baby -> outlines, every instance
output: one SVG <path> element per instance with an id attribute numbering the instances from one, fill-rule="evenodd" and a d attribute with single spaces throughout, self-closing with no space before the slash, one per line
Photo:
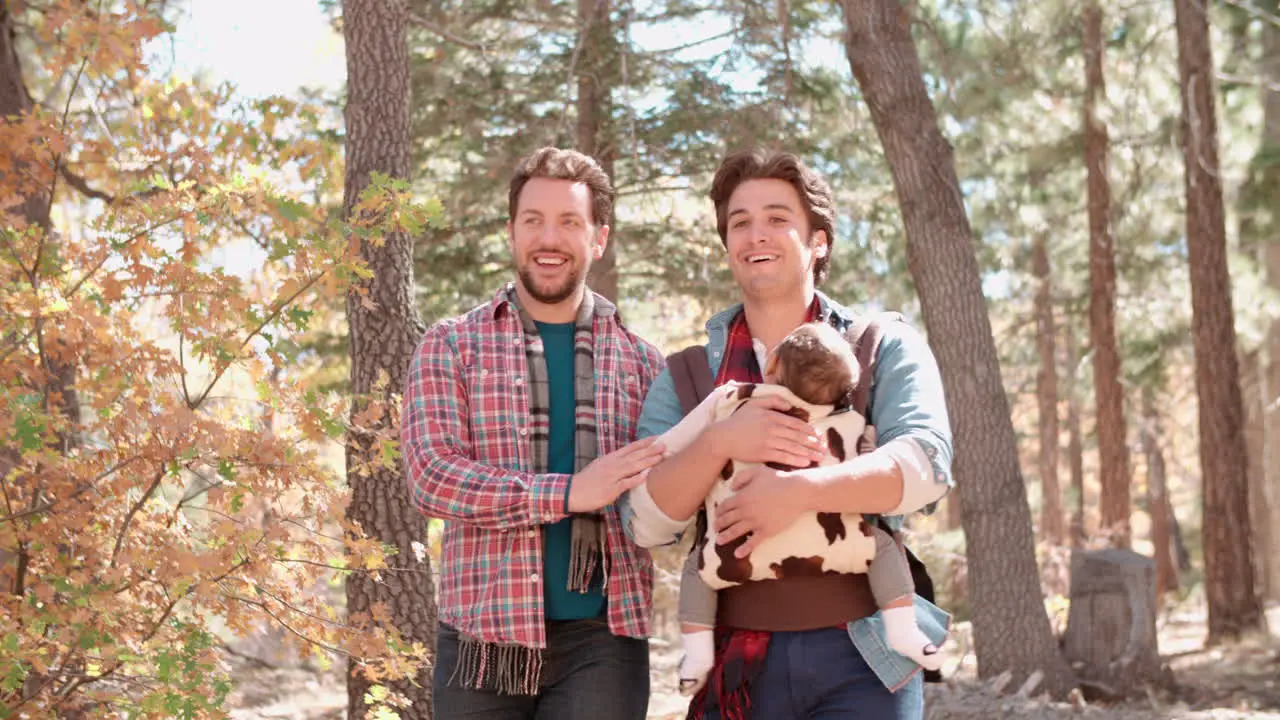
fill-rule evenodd
<path id="1" fill-rule="evenodd" d="M 714 529 L 717 505 L 732 495 L 732 477 L 749 464 L 732 461 L 705 501 L 706 524 L 685 564 L 681 580 L 679 611 L 684 655 L 679 668 L 681 693 L 690 695 L 702 687 L 713 664 L 717 590 L 749 581 L 828 573 L 866 573 L 884 624 L 889 647 L 927 669 L 938 669 L 942 663 L 935 646 L 916 624 L 913 603 L 914 585 L 904 553 L 890 534 L 856 514 L 805 513 L 779 534 L 762 542 L 748 558 L 736 558 L 732 552 L 742 541 L 716 546 Z M 791 413 L 810 423 L 827 440 L 828 454 L 818 465 L 830 465 L 874 448 L 874 430 L 858 412 L 834 409 L 847 401 L 859 379 L 859 367 L 848 341 L 829 324 L 805 324 L 789 334 L 767 358 L 763 385 L 730 382 L 714 389 L 694 411 L 660 438 L 669 455 L 682 450 L 709 424 L 729 416 L 751 397 L 779 395 L 794 407 Z"/>

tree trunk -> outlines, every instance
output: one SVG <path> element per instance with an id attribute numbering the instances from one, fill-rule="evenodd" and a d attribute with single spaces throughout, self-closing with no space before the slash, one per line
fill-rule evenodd
<path id="1" fill-rule="evenodd" d="M 22 65 L 17 50 L 13 17 L 7 1 L 0 2 L 0 121 L 23 116 L 29 113 L 33 106 L 24 81 Z M 47 168 L 36 168 L 11 166 L 0 169 L 0 178 L 4 179 L 6 187 L 16 189 L 22 202 L 12 203 L 17 198 L 5 198 L 5 205 L 0 210 L 22 220 L 28 224 L 40 227 L 47 231 L 50 225 L 49 201 L 48 188 L 52 179 Z"/>
<path id="2" fill-rule="evenodd" d="M 962 515 L 962 504 L 960 498 L 961 490 L 958 488 L 953 488 L 948 494 L 944 501 L 946 506 L 945 516 L 943 516 L 945 528 L 946 530 L 961 528 L 963 520 Z"/>
<path id="3" fill-rule="evenodd" d="M 343 214 L 348 218 L 375 171 L 406 180 L 410 172 L 409 96 L 409 58 L 406 40 L 407 0 L 343 0 L 343 20 L 348 76 L 346 163 Z M 351 437 L 347 450 L 347 472 L 353 495 L 345 517 L 373 537 L 399 551 L 386 559 L 391 569 L 376 580 L 368 573 L 350 573 L 346 587 L 348 615 L 353 624 L 372 622 L 373 609 L 384 606 L 391 624 L 404 640 L 434 647 L 436 612 L 429 560 L 414 552 L 413 543 L 427 539 L 426 520 L 411 503 L 402 469 L 384 469 L 377 458 L 380 450 L 365 437 Z M 367 284 L 369 304 L 353 293 L 348 296 L 347 309 L 350 339 L 353 417 L 366 407 L 380 374 L 390 379 L 379 400 L 385 401 L 404 387 L 408 367 L 424 329 L 413 306 L 412 239 L 404 234 L 387 234 L 381 247 L 365 242 L 358 249 L 374 274 Z M 431 673 L 422 671 L 418 677 L 384 684 L 412 700 L 412 706 L 399 710 L 401 718 L 430 719 Z M 348 672 L 348 718 L 364 718 L 366 693 L 372 684 L 352 659 Z M 386 429 L 393 422 L 387 412 L 375 424 Z M 355 470 L 367 463 L 377 469 L 365 475 Z"/>
<path id="4" fill-rule="evenodd" d="M 1072 506 L 1071 510 L 1070 537 L 1072 548 L 1082 548 L 1086 535 L 1085 528 L 1085 499 L 1083 461 L 1083 446 L 1078 385 L 1078 358 L 1076 352 L 1076 341 L 1072 322 L 1066 322 L 1067 379 L 1068 415 L 1067 419 L 1069 436 L 1068 453 Z"/>
<path id="5" fill-rule="evenodd" d="M 1042 496 L 1040 531 L 1044 539 L 1054 545 L 1062 546 L 1065 542 L 1065 536 L 1058 469 L 1059 461 L 1059 435 L 1055 327 L 1053 311 L 1051 270 L 1047 245 L 1047 233 L 1039 232 L 1033 242 L 1032 255 L 1033 273 L 1037 279 L 1035 310 L 1040 367 L 1037 376 L 1037 395 L 1039 414 L 1039 468 Z"/>
<path id="6" fill-rule="evenodd" d="M 615 148 L 609 137 L 611 90 L 609 83 L 614 76 L 610 69 L 613 55 L 608 46 L 611 39 L 611 0 L 577 0 L 580 43 L 577 71 L 578 75 L 576 140 L 577 150 L 594 157 L 611 179 L 613 175 Z M 608 243 L 601 258 L 593 263 L 588 274 L 588 286 L 614 303 L 618 299 L 618 277 L 616 259 L 616 243 L 621 235 L 611 232 Z M 616 214 L 608 219 L 611 230 L 616 223 Z"/>
<path id="7" fill-rule="evenodd" d="M 1275 453 L 1280 444 L 1280 321 L 1267 319 L 1261 346 L 1243 356 L 1242 380 L 1245 384 L 1245 421 L 1249 461 L 1250 503 L 1255 548 L 1274 548 L 1280 541 L 1280 462 Z M 1240 231 L 1242 250 L 1255 257 L 1270 290 L 1280 293 L 1280 220 L 1274 212 L 1275 197 L 1280 193 L 1280 88 L 1280 26 L 1265 22 L 1261 26 L 1261 58 L 1259 63 L 1260 99 L 1263 110 L 1262 134 L 1249 177 L 1240 192 L 1241 216 Z M 1260 590 L 1265 598 L 1280 601 L 1280 553 L 1258 552 L 1256 559 Z M 1260 8 L 1274 16 L 1279 4 L 1271 0 Z"/>
<path id="8" fill-rule="evenodd" d="M 0 205 L 0 225 L 16 228 L 19 224 L 40 229 L 44 260 L 57 257 L 51 232 L 51 202 L 55 173 L 52 158 L 31 161 L 7 147 L 9 159 L 0 169 L 0 183 L 9 194 Z M 79 400 L 74 388 L 77 367 L 73 359 L 64 356 L 62 343 L 40 316 L 33 321 L 39 366 L 46 372 L 45 378 L 31 377 L 19 379 L 41 397 L 46 414 L 61 414 L 70 421 L 70 431 L 57 434 L 55 452 L 68 453 L 78 444 Z M 8 1 L 0 2 L 0 124 L 24 120 L 34 106 L 24 80 L 23 67 L 17 50 L 14 18 Z M 21 597 L 26 594 L 33 563 L 47 565 L 69 552 L 63 543 L 41 549 L 25 541 L 15 541 L 13 545 L 0 548 L 0 590 Z M 13 477 L 13 468 L 20 464 L 23 457 L 13 444 L 0 445 L 0 481 L 31 489 L 27 509 L 37 507 L 44 499 L 40 473 Z M 42 669 L 32 668 L 15 688 L 0 689 L 0 707 L 8 706 L 10 698 L 20 695 L 24 702 L 42 693 L 48 698 L 64 677 L 47 675 Z M 41 286 L 52 279 L 46 275 L 55 264 L 34 262 L 34 254 L 21 262 L 30 265 L 31 294 L 41 294 Z M 54 714 L 60 718 L 81 717 L 83 700 L 71 696 Z M 17 334 L 0 337 L 0 349 L 9 349 Z"/>
<path id="9" fill-rule="evenodd" d="M 1215 643 L 1261 627 L 1261 605 L 1256 592 L 1248 504 L 1247 462 L 1230 280 L 1228 272 L 1223 199 L 1219 167 L 1212 61 L 1205 5 L 1194 0 L 1175 0 L 1182 104 L 1182 141 L 1185 167 L 1186 225 L 1193 316 L 1192 321 L 1196 366 L 1203 500 L 1203 545 L 1208 606 L 1208 643 Z"/>
<path id="10" fill-rule="evenodd" d="M 1156 590 L 1159 596 L 1178 590 L 1179 580 L 1173 554 L 1171 524 L 1172 509 L 1168 497 L 1166 467 L 1161 442 L 1162 432 L 1160 415 L 1155 403 L 1155 392 L 1150 388 L 1144 388 L 1141 433 L 1141 444 L 1146 457 L 1148 510 L 1151 520 L 1151 538 L 1155 563 Z"/>
<path id="11" fill-rule="evenodd" d="M 1096 412 L 1096 436 L 1099 453 L 1101 497 L 1100 531 L 1109 535 L 1115 547 L 1129 547 L 1129 520 L 1131 509 L 1129 463 L 1123 405 L 1124 394 L 1120 379 L 1121 367 L 1116 335 L 1116 277 L 1114 244 L 1110 224 L 1111 204 L 1108 171 L 1108 133 L 1106 125 L 1098 116 L 1098 105 L 1105 95 L 1103 64 L 1102 14 L 1096 0 L 1088 0 L 1083 11 L 1086 88 L 1084 103 L 1084 141 L 1087 172 L 1089 235 L 1090 336 L 1092 347 Z"/>
<path id="12" fill-rule="evenodd" d="M 973 624 L 980 675 L 986 679 L 1010 670 L 1017 683 L 1038 669 L 1044 673 L 1043 688 L 1060 697 L 1076 685 L 1071 671 L 1059 651 L 1042 602 L 1031 522 L 1011 418 L 951 149 L 939 130 L 935 111 L 927 93 L 907 11 L 898 0 L 847 0 L 842 3 L 847 32 L 845 40 L 850 66 L 869 108 L 895 184 L 906 232 L 909 268 L 919 292 L 925 324 L 940 367 L 954 429 L 955 473 L 964 489 L 962 502 L 974 615 Z"/>

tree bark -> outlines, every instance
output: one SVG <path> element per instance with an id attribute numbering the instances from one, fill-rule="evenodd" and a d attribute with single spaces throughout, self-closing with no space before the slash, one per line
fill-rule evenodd
<path id="1" fill-rule="evenodd" d="M 578 150 L 595 158 L 611 179 L 613 175 L 615 148 L 609 137 L 611 102 L 611 90 L 609 83 L 615 74 L 610 71 L 614 54 L 608 47 L 612 31 L 610 22 L 611 0 L 577 0 L 581 45 L 579 49 L 578 68 L 576 143 Z M 593 263 L 588 273 L 588 286 L 611 301 L 616 303 L 618 295 L 618 277 L 616 255 L 616 245 L 620 235 L 611 232 L 608 243 L 601 258 Z M 612 230 L 616 222 L 616 212 L 607 220 Z"/>
<path id="2" fill-rule="evenodd" d="M 1148 510 L 1151 520 L 1151 538 L 1155 563 L 1155 580 L 1158 597 L 1178 589 L 1179 581 L 1173 551 L 1171 522 L 1172 512 L 1167 489 L 1167 474 L 1163 451 L 1161 446 L 1162 430 L 1161 418 L 1155 402 L 1155 391 L 1150 388 L 1144 388 L 1141 433 L 1141 442 L 1147 465 L 1147 490 Z"/>
<path id="3" fill-rule="evenodd" d="M 1181 132 L 1185 166 L 1186 224 L 1191 291 L 1203 493 L 1203 541 L 1208 619 L 1208 642 L 1212 644 L 1261 627 L 1262 613 L 1255 582 L 1248 503 L 1247 462 L 1230 280 L 1228 272 L 1223 199 L 1219 168 L 1212 62 L 1206 6 L 1196 0 L 1175 0 L 1182 110 Z"/>
<path id="4" fill-rule="evenodd" d="M 1103 64 L 1102 14 L 1096 0 L 1088 0 L 1083 12 L 1086 88 L 1084 102 L 1084 141 L 1087 172 L 1089 234 L 1090 336 L 1092 348 L 1096 410 L 1096 435 L 1099 454 L 1101 495 L 1100 531 L 1110 534 L 1113 546 L 1129 547 L 1129 521 L 1131 510 L 1129 461 L 1123 405 L 1124 393 L 1120 379 L 1121 367 L 1116 335 L 1116 282 L 1115 251 L 1110 219 L 1111 211 L 1110 185 L 1108 175 L 1108 130 L 1098 113 L 1098 104 L 1105 95 Z"/>
<path id="5" fill-rule="evenodd" d="M 1073 548 L 1082 548 L 1086 537 L 1085 522 L 1085 497 L 1083 463 L 1083 446 L 1078 378 L 1079 361 L 1076 351 L 1076 340 L 1072 322 L 1066 322 L 1066 343 L 1067 382 L 1068 414 L 1067 421 L 1069 438 L 1068 445 L 1068 460 L 1072 503 L 1070 527 L 1070 541 Z"/>
<path id="6" fill-rule="evenodd" d="M 1042 602 L 1029 507 L 1018 461 L 1017 447 L 968 223 L 950 146 L 939 130 L 935 110 L 928 97 L 906 7 L 896 0 L 845 0 L 842 5 L 846 27 L 845 45 L 850 65 L 868 106 L 893 177 L 906 231 L 908 264 L 920 296 L 923 316 L 941 371 L 954 430 L 955 474 L 965 491 L 961 494 L 974 613 L 973 625 L 980 675 L 986 679 L 1010 670 L 1016 684 L 1038 669 L 1044 673 L 1043 687 L 1059 697 L 1076 685 L 1073 675 L 1058 648 Z"/>
<path id="7" fill-rule="evenodd" d="M 409 57 L 406 40 L 407 0 L 343 0 L 343 21 L 348 77 L 348 97 L 344 115 L 347 128 L 344 215 L 348 218 L 375 171 L 406 180 L 410 171 L 410 126 Z M 374 608 L 385 607 L 392 626 L 404 640 L 434 647 L 436 611 L 429 559 L 414 552 L 413 541 L 425 542 L 427 521 L 411 503 L 402 470 L 380 467 L 377 448 L 367 437 L 357 436 L 348 440 L 347 469 L 352 496 L 346 517 L 372 537 L 398 550 L 386 560 L 391 570 L 377 579 L 366 573 L 351 573 L 346 588 L 348 615 L 354 624 L 371 622 Z M 386 234 L 383 245 L 361 244 L 358 249 L 374 274 L 367 284 L 369 304 L 353 293 L 348 296 L 347 306 L 350 340 L 353 417 L 365 408 L 380 376 L 390 379 L 378 400 L 386 401 L 404 386 L 409 365 L 424 329 L 413 306 L 412 238 L 404 234 Z M 419 677 L 385 683 L 411 700 L 413 705 L 399 711 L 402 718 L 430 719 L 431 673 L 421 671 Z M 364 696 L 372 684 L 353 659 L 348 670 L 348 718 L 364 718 Z M 393 422 L 387 412 L 376 423 L 386 429 Z M 369 463 L 377 469 L 365 475 L 355 469 Z"/>
<path id="8" fill-rule="evenodd" d="M 9 2 L 0 2 L 0 121 L 21 118 L 32 110 L 33 104 L 25 84 L 22 65 L 16 46 L 16 32 Z M 19 198 L 6 198 L 7 207 L 0 207 L 0 211 L 15 216 L 27 224 L 40 227 L 47 232 L 50 226 L 49 186 L 45 179 L 53 180 L 48 168 L 31 168 L 23 165 L 10 167 L 7 171 L 0 169 L 0 177 Z"/>
<path id="9" fill-rule="evenodd" d="M 1037 330 L 1037 346 L 1040 358 L 1040 365 L 1037 376 L 1037 395 L 1039 415 L 1039 471 L 1042 494 L 1040 531 L 1043 537 L 1052 544 L 1060 546 L 1066 542 L 1058 471 L 1059 457 L 1058 388 L 1057 383 L 1055 328 L 1052 295 L 1052 281 L 1046 233 L 1039 231 L 1033 242 L 1032 255 L 1033 273 L 1037 279 L 1037 289 L 1035 299 L 1035 311 Z"/>
<path id="10" fill-rule="evenodd" d="M 1247 351 L 1243 356 L 1242 380 L 1245 385 L 1245 426 L 1249 460 L 1250 505 L 1255 548 L 1274 548 L 1280 541 L 1280 462 L 1275 453 L 1280 445 L 1280 320 L 1267 320 L 1261 347 Z M 1250 175 L 1240 192 L 1240 232 L 1242 251 L 1255 257 L 1269 290 L 1280 293 L 1280 220 L 1274 212 L 1275 197 L 1280 193 L 1280 88 L 1280 26 L 1264 21 L 1260 30 L 1261 54 L 1258 69 L 1263 120 L 1259 149 L 1255 155 Z M 1280 600 L 1280 553 L 1257 552 L 1256 562 L 1260 589 L 1265 599 Z M 1274 16 L 1280 3 L 1271 0 L 1262 4 L 1261 10 Z"/>
<path id="11" fill-rule="evenodd" d="M 8 193 L 0 207 L 0 226 L 38 228 L 45 261 L 56 256 L 56 241 L 51 232 L 51 201 L 55 175 L 53 158 L 32 160 L 28 153 L 5 148 L 10 159 L 0 169 L 0 184 Z M 57 337 L 57 328 L 38 316 L 34 320 L 34 340 L 44 377 L 26 377 L 30 389 L 42 397 L 44 413 L 61 414 L 70 421 L 71 430 L 57 434 L 55 452 L 68 453 L 78 444 L 79 400 L 74 388 L 77 369 L 75 359 L 63 351 L 65 344 Z M 16 30 L 10 2 L 0 2 L 0 123 L 21 122 L 35 108 L 25 84 L 22 62 L 16 47 Z M 21 597 L 26 593 L 33 561 L 39 563 L 36 553 L 43 552 L 44 560 L 70 552 L 62 543 L 41 549 L 27 541 L 15 541 L 14 545 L 0 548 L 0 590 Z M 27 509 L 34 508 L 44 501 L 40 472 L 13 477 L 13 470 L 23 459 L 15 445 L 0 446 L 0 481 L 31 489 Z M 19 694 L 24 701 L 41 694 L 50 695 L 62 677 L 33 668 L 14 690 L 0 690 L 0 707 L 6 706 L 10 698 Z M 22 279 L 31 284 L 31 293 L 40 294 L 51 265 L 36 262 L 34 255 L 21 262 L 30 273 Z M 71 718 L 81 716 L 82 700 L 72 696 L 56 713 L 58 717 Z M 16 336 L 0 337 L 0 349 L 11 348 Z"/>

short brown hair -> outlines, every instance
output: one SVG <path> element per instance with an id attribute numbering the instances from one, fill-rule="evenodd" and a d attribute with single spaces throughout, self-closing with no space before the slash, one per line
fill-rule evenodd
<path id="1" fill-rule="evenodd" d="M 777 179 L 789 183 L 796 191 L 802 204 L 806 208 L 811 231 L 825 231 L 828 241 L 828 250 L 826 255 L 815 260 L 813 271 L 815 286 L 826 280 L 834 237 L 835 211 L 833 193 L 824 179 L 793 154 L 785 152 L 766 152 L 755 149 L 733 153 L 720 164 L 713 181 L 710 196 L 715 206 L 718 233 L 723 242 L 727 242 L 728 204 L 733 193 L 744 182 L 757 179 Z"/>
<path id="2" fill-rule="evenodd" d="M 543 147 L 521 160 L 511 179 L 509 189 L 509 217 L 515 219 L 521 190 L 529 180 L 535 178 L 562 179 L 585 184 L 591 193 L 592 222 L 597 226 L 608 225 L 612 214 L 615 192 L 608 176 L 594 158 L 575 150 L 550 147 Z"/>
<path id="3" fill-rule="evenodd" d="M 843 405 L 852 392 L 859 378 L 860 370 L 847 339 L 831 326 L 824 323 L 808 323 L 799 327 L 783 339 L 775 349 L 771 359 L 777 383 L 786 387 L 802 400 L 813 405 Z"/>

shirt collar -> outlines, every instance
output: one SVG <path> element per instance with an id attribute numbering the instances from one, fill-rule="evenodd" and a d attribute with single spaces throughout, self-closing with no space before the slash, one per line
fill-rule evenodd
<path id="1" fill-rule="evenodd" d="M 514 281 L 508 281 L 498 290 L 490 304 L 491 316 L 495 318 L 504 312 L 513 312 L 517 309 L 512 301 L 515 290 L 515 285 Z M 587 291 L 593 294 L 593 309 L 595 317 L 608 317 L 617 313 L 616 305 L 597 293 L 595 293 L 588 288 Z"/>
<path id="2" fill-rule="evenodd" d="M 819 304 L 819 318 L 825 322 L 829 322 L 833 313 L 845 326 L 852 321 L 852 317 L 847 309 L 834 302 L 820 291 L 815 291 Z M 706 329 L 709 333 L 713 331 L 726 331 L 730 323 L 743 309 L 743 304 L 739 303 L 713 316 L 706 324 Z"/>

